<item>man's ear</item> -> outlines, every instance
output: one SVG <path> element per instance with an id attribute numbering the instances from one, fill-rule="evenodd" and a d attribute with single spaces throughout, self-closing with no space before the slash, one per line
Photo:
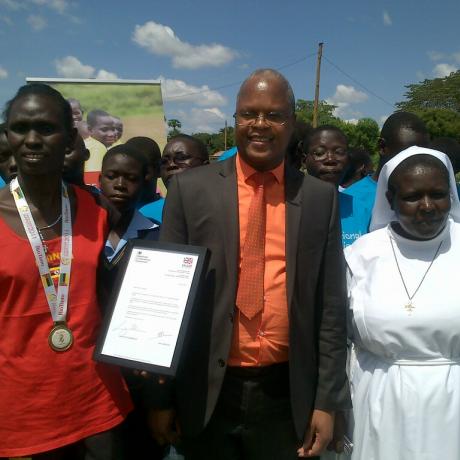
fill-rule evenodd
<path id="1" fill-rule="evenodd" d="M 393 209 L 394 211 L 394 204 L 393 206 L 394 200 L 394 193 L 390 190 L 389 189 L 386 193 L 386 197 L 392 211 Z"/>
<path id="2" fill-rule="evenodd" d="M 84 151 L 84 161 L 86 162 L 90 157 L 90 153 L 89 149 L 85 148 Z"/>
<path id="3" fill-rule="evenodd" d="M 386 147 L 386 143 L 384 138 L 380 137 L 379 136 L 377 143 L 377 144 L 380 154 L 384 153 L 383 152 Z"/>

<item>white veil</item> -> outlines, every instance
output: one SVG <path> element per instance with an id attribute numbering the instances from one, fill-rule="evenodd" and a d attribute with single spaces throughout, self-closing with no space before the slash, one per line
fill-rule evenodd
<path id="1" fill-rule="evenodd" d="M 455 222 L 460 222 L 460 203 L 452 165 L 447 155 L 436 150 L 416 146 L 412 146 L 402 151 L 386 163 L 383 167 L 379 176 L 377 187 L 376 198 L 372 213 L 371 223 L 369 229 L 372 231 L 382 228 L 392 221 L 397 220 L 396 215 L 390 206 L 386 197 L 386 193 L 388 189 L 388 180 L 391 174 L 400 163 L 409 157 L 420 154 L 424 154 L 433 156 L 439 159 L 448 169 L 450 185 L 451 205 L 450 216 Z"/>

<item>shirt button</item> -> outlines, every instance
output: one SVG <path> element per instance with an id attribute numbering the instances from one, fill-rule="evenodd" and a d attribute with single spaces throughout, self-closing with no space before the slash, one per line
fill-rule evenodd
<path id="1" fill-rule="evenodd" d="M 265 332 L 263 331 L 259 331 L 258 335 L 261 337 L 264 337 L 265 336 Z"/>
<path id="2" fill-rule="evenodd" d="M 225 367 L 225 361 L 223 359 L 219 359 L 218 362 L 219 366 L 221 367 Z"/>

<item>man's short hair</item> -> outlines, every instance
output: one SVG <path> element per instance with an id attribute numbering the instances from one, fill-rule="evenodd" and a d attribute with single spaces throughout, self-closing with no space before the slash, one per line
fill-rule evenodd
<path id="1" fill-rule="evenodd" d="M 87 124 L 89 128 L 90 128 L 94 127 L 97 123 L 97 119 L 100 117 L 110 117 L 110 114 L 107 112 L 99 109 L 95 109 L 95 110 L 90 111 L 87 116 Z"/>
<path id="2" fill-rule="evenodd" d="M 408 129 L 425 136 L 429 135 L 428 131 L 423 121 L 416 115 L 413 113 L 400 111 L 394 113 L 388 117 L 382 127 L 380 137 L 383 138 L 387 146 L 393 146 L 398 143 L 398 137 L 401 129 Z"/>
<path id="3" fill-rule="evenodd" d="M 136 136 L 128 140 L 125 145 L 133 148 L 137 150 L 145 156 L 149 164 L 150 165 L 157 170 L 159 170 L 161 158 L 161 151 L 156 141 L 148 137 L 142 136 Z"/>
<path id="4" fill-rule="evenodd" d="M 209 155 L 207 147 L 201 140 L 193 136 L 181 133 L 169 139 L 168 144 L 175 140 L 186 140 L 193 143 L 196 146 L 199 153 L 200 158 L 204 160 L 209 161 Z"/>
<path id="5" fill-rule="evenodd" d="M 114 147 L 110 148 L 104 156 L 102 161 L 102 165 L 101 170 L 103 171 L 107 162 L 112 158 L 117 155 L 122 155 L 133 159 L 138 162 L 141 166 L 143 176 L 147 175 L 147 169 L 148 163 L 146 157 L 140 152 L 131 146 L 125 144 L 121 144 Z"/>
<path id="6" fill-rule="evenodd" d="M 342 137 L 344 140 L 346 145 L 348 146 L 348 140 L 346 134 L 338 127 L 333 125 L 325 124 L 312 129 L 311 131 L 307 133 L 303 140 L 303 151 L 305 154 L 308 153 L 309 148 L 312 138 L 316 135 L 321 133 L 325 131 L 331 131 Z"/>

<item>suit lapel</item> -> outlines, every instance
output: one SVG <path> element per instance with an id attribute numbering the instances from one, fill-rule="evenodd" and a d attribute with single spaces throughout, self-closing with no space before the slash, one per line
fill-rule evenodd
<path id="1" fill-rule="evenodd" d="M 302 174 L 287 163 L 286 162 L 285 183 L 286 205 L 286 268 L 287 290 L 288 307 L 289 311 L 292 301 L 294 290 L 294 285 L 296 273 L 298 240 L 301 214 L 301 198 L 302 184 L 304 176 Z"/>
<path id="2" fill-rule="evenodd" d="M 222 225 L 223 245 L 226 261 L 227 276 L 231 286 L 234 286 L 236 291 L 238 271 L 239 237 L 239 215 L 237 189 L 237 185 L 235 157 L 222 162 L 222 166 L 219 172 L 220 179 L 218 188 L 219 198 L 219 207 L 220 217 L 219 221 Z"/>

